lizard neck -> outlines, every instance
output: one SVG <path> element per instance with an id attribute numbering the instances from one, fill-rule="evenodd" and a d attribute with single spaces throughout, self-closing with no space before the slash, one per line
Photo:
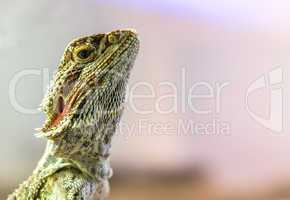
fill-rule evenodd
<path id="1" fill-rule="evenodd" d="M 111 177 L 112 171 L 109 163 L 109 159 L 111 144 L 111 139 L 114 134 L 116 127 L 116 121 L 106 122 L 106 125 L 102 126 L 92 125 L 94 126 L 89 126 L 67 130 L 63 135 L 63 137 L 55 140 L 49 140 L 47 146 L 44 156 L 39 165 L 38 169 L 56 168 L 69 165 L 77 168 L 85 174 L 91 178 L 96 179 L 107 179 Z M 51 167 L 47 167 L 48 164 Z"/>

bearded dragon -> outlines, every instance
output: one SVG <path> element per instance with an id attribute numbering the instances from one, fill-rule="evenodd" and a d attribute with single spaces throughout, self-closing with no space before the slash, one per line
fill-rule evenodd
<path id="1" fill-rule="evenodd" d="M 112 138 L 116 129 L 123 111 L 126 92 L 126 87 L 132 67 L 139 49 L 139 40 L 137 34 L 134 30 L 117 30 L 109 33 L 99 34 L 78 38 L 69 43 L 65 50 L 52 82 L 41 105 L 41 109 L 46 115 L 46 120 L 43 127 L 39 129 L 38 136 L 48 138 L 46 149 L 33 174 L 10 195 L 7 200 L 100 200 L 107 199 L 109 188 L 108 180 L 112 175 L 109 159 Z"/>

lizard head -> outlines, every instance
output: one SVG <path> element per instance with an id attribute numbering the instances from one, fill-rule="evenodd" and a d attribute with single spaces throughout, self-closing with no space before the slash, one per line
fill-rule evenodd
<path id="1" fill-rule="evenodd" d="M 134 30 L 119 30 L 108 33 L 88 36 L 76 39 L 69 43 L 65 51 L 50 87 L 42 103 L 41 108 L 46 115 L 47 119 L 44 125 L 41 129 L 41 134 L 51 139 L 61 136 L 63 131 L 90 126 L 99 126 L 111 120 L 116 121 L 120 118 L 123 108 L 123 104 L 125 97 L 126 87 L 130 72 L 138 52 L 139 42 L 137 35 Z"/>

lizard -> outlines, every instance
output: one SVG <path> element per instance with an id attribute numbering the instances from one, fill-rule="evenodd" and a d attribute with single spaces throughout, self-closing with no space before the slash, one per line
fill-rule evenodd
<path id="1" fill-rule="evenodd" d="M 46 119 L 43 126 L 39 128 L 36 135 L 47 139 L 47 144 L 43 155 L 31 176 L 16 189 L 13 193 L 9 195 L 7 200 L 103 200 L 108 198 L 109 190 L 109 180 L 112 175 L 109 159 L 112 140 L 117 128 L 125 106 L 126 93 L 129 77 L 139 50 L 140 41 L 135 30 L 129 29 L 122 29 L 104 33 L 96 34 L 77 38 L 71 41 L 66 48 L 46 94 L 39 108 L 45 113 Z"/>

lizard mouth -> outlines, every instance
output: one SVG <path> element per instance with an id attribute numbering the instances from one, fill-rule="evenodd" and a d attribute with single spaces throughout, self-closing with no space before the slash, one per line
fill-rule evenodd
<path id="1" fill-rule="evenodd" d="M 55 114 L 48 119 L 45 124 L 41 130 L 41 132 L 48 136 L 53 132 L 60 132 L 66 127 L 73 124 L 69 122 L 75 114 L 81 114 L 82 106 L 86 105 L 87 97 L 90 97 L 90 92 L 97 89 L 101 91 L 109 80 L 106 75 L 111 72 L 114 73 L 114 66 L 120 61 L 119 57 L 120 57 L 126 52 L 130 51 L 130 49 L 138 48 L 139 42 L 135 33 L 124 40 L 120 45 L 111 55 L 106 57 L 106 59 L 101 62 L 97 62 L 94 70 L 90 72 L 86 78 L 86 81 L 81 82 L 82 79 L 79 78 L 80 74 L 72 76 L 72 77 L 65 87 L 68 87 L 70 91 L 64 96 L 60 95 L 55 100 Z M 99 64 L 106 62 L 106 65 Z"/>

